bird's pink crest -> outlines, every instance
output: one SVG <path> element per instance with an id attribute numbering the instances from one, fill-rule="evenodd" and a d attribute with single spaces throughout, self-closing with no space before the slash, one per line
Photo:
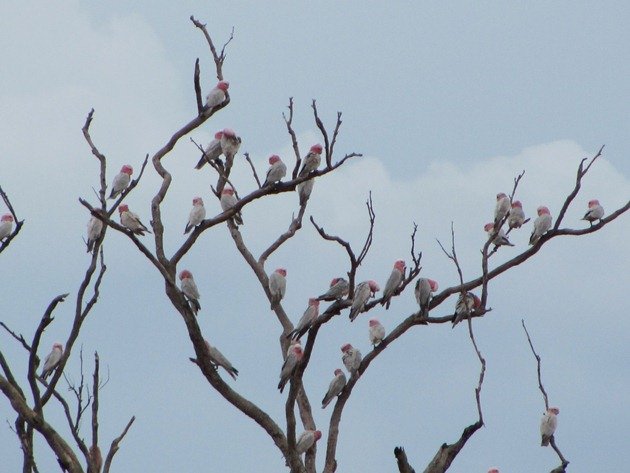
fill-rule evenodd
<path id="1" fill-rule="evenodd" d="M 185 279 L 192 278 L 192 273 L 188 270 L 183 270 L 180 272 L 179 279 L 181 280 Z"/>
<path id="2" fill-rule="evenodd" d="M 595 206 L 600 205 L 598 200 L 597 199 L 593 199 L 588 202 L 588 207 L 590 208 Z"/>
<path id="3" fill-rule="evenodd" d="M 323 148 L 321 144 L 316 144 L 312 146 L 311 145 L 310 152 L 317 154 L 321 154 L 323 150 Z"/>
<path id="4" fill-rule="evenodd" d="M 438 290 L 438 284 L 435 280 L 429 279 L 428 278 L 428 282 L 430 286 L 432 292 L 434 292 Z"/>
<path id="5" fill-rule="evenodd" d="M 129 211 L 128 205 L 126 204 L 121 204 L 118 208 L 119 212 L 121 213 Z"/>
<path id="6" fill-rule="evenodd" d="M 537 208 L 537 212 L 538 216 L 541 216 L 545 214 L 549 215 L 550 213 L 549 209 L 545 206 L 540 206 Z"/>
<path id="7" fill-rule="evenodd" d="M 346 353 L 353 348 L 351 344 L 349 343 L 347 343 L 341 346 L 341 351 L 344 353 Z"/>
<path id="8" fill-rule="evenodd" d="M 508 196 L 504 193 L 498 193 L 496 196 L 497 201 L 501 200 L 502 199 L 507 197 Z"/>
<path id="9" fill-rule="evenodd" d="M 371 292 L 376 292 L 380 291 L 380 286 L 373 280 L 368 281 L 368 282 Z"/>
<path id="10" fill-rule="evenodd" d="M 492 231 L 494 227 L 494 224 L 492 223 L 486 223 L 484 226 L 484 230 L 487 232 Z"/>
<path id="11" fill-rule="evenodd" d="M 500 473 L 498 468 L 492 468 L 488 470 L 488 473 Z"/>
<path id="12" fill-rule="evenodd" d="M 274 271 L 284 277 L 286 277 L 287 273 L 287 270 L 284 268 L 278 268 Z"/>
<path id="13" fill-rule="evenodd" d="M 194 206 L 195 205 L 203 205 L 203 201 L 201 197 L 195 197 L 192 202 Z"/>
<path id="14" fill-rule="evenodd" d="M 330 283 L 330 287 L 332 287 L 341 279 L 339 278 L 333 278 Z"/>
<path id="15" fill-rule="evenodd" d="M 232 138 L 236 136 L 236 134 L 234 130 L 228 128 L 224 128 L 226 129 L 223 129 L 222 134 L 228 137 L 230 137 Z"/>
<path id="16" fill-rule="evenodd" d="M 225 186 L 222 192 L 223 195 L 232 195 L 234 194 L 234 190 L 230 187 Z"/>
<path id="17" fill-rule="evenodd" d="M 522 210 L 522 204 L 521 202 L 517 200 L 518 201 L 514 201 L 511 206 L 513 208 L 521 208 Z"/>
<path id="18" fill-rule="evenodd" d="M 57 342 L 56 341 L 53 345 L 53 350 L 57 349 L 63 351 L 63 345 L 61 343 Z"/>
<path id="19" fill-rule="evenodd" d="M 406 267 L 404 260 L 397 260 L 394 265 L 394 268 L 399 270 L 400 272 L 404 272 Z"/>
<path id="20" fill-rule="evenodd" d="M 337 368 L 336 370 L 335 368 L 334 375 L 336 376 L 338 376 L 344 373 L 343 372 L 341 369 Z"/>
<path id="21" fill-rule="evenodd" d="M 299 344 L 297 344 L 292 348 L 293 352 L 298 359 L 301 359 L 303 355 L 303 351 L 301 345 Z"/>
<path id="22" fill-rule="evenodd" d="M 377 326 L 380 325 L 380 322 L 375 318 L 369 320 L 369 327 Z"/>
<path id="23" fill-rule="evenodd" d="M 271 165 L 275 164 L 275 163 L 280 161 L 280 157 L 277 155 L 271 155 L 268 160 L 269 164 Z"/>
<path id="24" fill-rule="evenodd" d="M 221 81 L 217 83 L 216 88 L 217 88 L 225 92 L 226 91 L 228 90 L 229 86 L 229 82 L 227 81 Z"/>
<path id="25" fill-rule="evenodd" d="M 480 307 L 481 306 L 481 302 L 480 298 L 476 295 L 472 293 L 471 293 L 474 302 L 473 303 L 473 307 L 476 309 Z"/>
<path id="26" fill-rule="evenodd" d="M 128 165 L 123 165 L 120 172 L 123 173 L 127 174 L 130 176 L 132 175 L 133 171 L 133 170 L 132 166 Z"/>
<path id="27" fill-rule="evenodd" d="M 319 307 L 319 303 L 320 303 L 318 299 L 316 298 L 309 298 L 309 300 L 308 305 L 310 306 Z"/>
<path id="28" fill-rule="evenodd" d="M 559 414 L 559 408 L 555 407 L 552 407 L 548 409 L 549 414 L 550 413 L 554 413 L 552 414 L 557 415 Z"/>
<path id="29" fill-rule="evenodd" d="M 13 222 L 14 220 L 12 215 L 10 214 L 5 214 L 1 217 L 1 221 L 4 222 Z"/>
<path id="30" fill-rule="evenodd" d="M 316 441 L 318 441 L 322 436 L 322 435 L 321 431 L 317 430 L 314 433 L 315 442 Z"/>
<path id="31" fill-rule="evenodd" d="M 221 139 L 223 135 L 223 131 L 219 131 L 215 133 L 214 137 L 216 140 L 220 140 Z"/>

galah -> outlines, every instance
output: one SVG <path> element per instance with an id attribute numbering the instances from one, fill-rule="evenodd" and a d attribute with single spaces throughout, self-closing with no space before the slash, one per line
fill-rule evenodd
<path id="1" fill-rule="evenodd" d="M 241 143 L 241 138 L 237 136 L 234 130 L 228 128 L 224 128 L 222 132 L 222 136 L 220 141 L 222 152 L 226 159 L 225 171 L 225 175 L 229 176 L 230 172 L 233 162 L 234 158 L 240 147 Z"/>
<path id="2" fill-rule="evenodd" d="M 321 301 L 333 301 L 341 299 L 346 296 L 349 292 L 349 284 L 347 280 L 343 278 L 335 278 L 331 281 L 329 290 L 325 293 L 316 298 Z"/>
<path id="3" fill-rule="evenodd" d="M 350 312 L 350 320 L 353 321 L 364 309 L 366 303 L 370 297 L 380 290 L 380 288 L 376 282 L 371 280 L 359 283 L 355 288 L 353 301 Z"/>
<path id="4" fill-rule="evenodd" d="M 393 269 L 386 283 L 385 287 L 383 291 L 383 296 L 381 301 L 381 305 L 385 305 L 386 309 L 390 307 L 391 298 L 400 285 L 404 277 L 406 266 L 404 260 L 397 260 L 394 265 Z"/>
<path id="5" fill-rule="evenodd" d="M 135 234 L 142 236 L 144 236 L 145 232 L 152 233 L 147 228 L 140 220 L 138 215 L 130 211 L 126 204 L 121 204 L 118 208 L 120 214 L 120 218 L 121 224 L 131 230 Z"/>
<path id="6" fill-rule="evenodd" d="M 496 197 L 496 204 L 494 214 L 494 222 L 498 222 L 507 216 L 510 210 L 511 206 L 510 200 L 508 196 L 504 193 L 499 193 Z"/>
<path id="7" fill-rule="evenodd" d="M 525 220 L 525 216 L 524 212 L 522 208 L 522 204 L 519 200 L 512 202 L 511 208 L 508 219 L 508 224 L 510 229 L 519 228 L 522 226 Z"/>
<path id="8" fill-rule="evenodd" d="M 299 346 L 301 350 L 302 349 L 301 342 L 299 339 L 292 339 L 291 341 L 290 339 L 289 345 L 287 351 L 287 357 L 291 354 L 294 347 Z"/>
<path id="9" fill-rule="evenodd" d="M 196 316 L 201 307 L 199 301 L 200 295 L 192 274 L 189 270 L 182 270 L 179 275 L 181 290 L 184 294 L 188 300 L 191 309 Z"/>
<path id="10" fill-rule="evenodd" d="M 133 170 L 132 166 L 128 165 L 123 165 L 120 172 L 114 177 L 110 194 L 109 199 L 113 199 L 121 193 L 129 185 L 131 177 Z"/>
<path id="11" fill-rule="evenodd" d="M 237 199 L 234 194 L 234 190 L 230 187 L 226 186 L 222 191 L 220 200 L 223 211 L 226 212 L 238 203 Z M 241 212 L 235 213 L 232 218 L 237 225 L 242 225 L 243 223 Z"/>
<path id="12" fill-rule="evenodd" d="M 559 413 L 559 408 L 553 407 L 548 409 L 543 415 L 540 426 L 541 440 L 541 446 L 548 446 L 557 426 L 557 416 Z"/>
<path id="13" fill-rule="evenodd" d="M 215 347 L 209 344 L 209 342 L 205 340 L 205 344 L 208 351 L 209 356 L 211 360 L 217 367 L 220 366 L 235 380 L 236 380 L 239 373 L 237 369 L 233 367 L 229 360 Z"/>
<path id="14" fill-rule="evenodd" d="M 538 217 L 534 221 L 534 228 L 530 238 L 529 244 L 532 245 L 536 244 L 542 235 L 550 229 L 552 224 L 552 218 L 550 212 L 548 208 L 544 206 L 539 206 L 537 210 Z"/>
<path id="15" fill-rule="evenodd" d="M 92 216 L 89 221 L 87 227 L 87 252 L 91 252 L 97 239 L 98 239 L 101 233 L 103 228 L 103 224 L 101 220 L 94 216 Z"/>
<path id="16" fill-rule="evenodd" d="M 589 210 L 586 213 L 582 219 L 589 222 L 592 227 L 594 221 L 603 219 L 604 214 L 604 210 L 597 199 L 593 199 L 588 202 L 588 206 Z"/>
<path id="17" fill-rule="evenodd" d="M 278 388 L 282 394 L 284 388 L 287 383 L 302 359 L 303 355 L 302 347 L 298 344 L 296 344 L 286 358 L 281 369 L 280 377 L 280 381 L 278 385 Z"/>
<path id="18" fill-rule="evenodd" d="M 14 218 L 13 218 L 12 214 L 3 214 L 0 220 L 0 241 L 5 238 L 6 238 L 12 233 L 13 227 Z"/>
<path id="19" fill-rule="evenodd" d="M 311 448 L 315 443 L 316 441 L 320 439 L 322 435 L 321 431 L 317 430 L 306 430 L 299 436 L 296 442 L 296 452 L 301 455 Z"/>
<path id="20" fill-rule="evenodd" d="M 308 305 L 307 309 L 304 312 L 298 323 L 293 331 L 288 334 L 289 338 L 297 339 L 307 332 L 313 323 L 316 319 L 318 315 L 319 309 L 319 300 L 315 298 L 309 298 Z"/>
<path id="21" fill-rule="evenodd" d="M 370 343 L 374 346 L 380 344 L 385 336 L 385 329 L 378 319 L 374 318 L 369 320 L 369 337 Z"/>
<path id="22" fill-rule="evenodd" d="M 226 93 L 229 87 L 229 82 L 225 81 L 219 81 L 215 87 L 207 94 L 205 107 L 207 112 L 209 112 L 215 107 L 221 104 L 225 101 L 226 97 Z"/>
<path id="23" fill-rule="evenodd" d="M 45 357 L 43 369 L 41 375 L 42 378 L 45 379 L 53 372 L 58 365 L 63 355 L 63 348 L 62 344 L 57 342 L 53 344 L 52 351 Z"/>
<path id="24" fill-rule="evenodd" d="M 304 206 L 310 197 L 313 189 L 314 183 L 314 179 L 309 179 L 309 180 L 302 182 L 296 186 L 299 198 L 299 202 L 300 206 Z"/>
<path id="25" fill-rule="evenodd" d="M 346 385 L 346 377 L 341 369 L 336 369 L 334 372 L 334 377 L 330 384 L 327 392 L 324 397 L 322 401 L 322 409 L 326 408 L 334 398 L 338 396 Z"/>
<path id="26" fill-rule="evenodd" d="M 221 142 L 221 138 L 223 134 L 223 131 L 218 131 L 214 136 L 214 138 L 207 146 L 204 150 L 204 153 L 199 160 L 194 169 L 201 169 L 205 164 L 215 160 L 219 158 L 222 153 Z"/>
<path id="27" fill-rule="evenodd" d="M 489 239 L 492 239 L 492 243 L 496 246 L 514 246 L 508 239 L 504 232 L 502 228 L 500 228 L 495 235 L 494 229 L 495 223 L 488 223 L 484 225 L 484 229 L 487 234 Z"/>
<path id="28" fill-rule="evenodd" d="M 359 350 L 353 347 L 350 343 L 342 345 L 341 350 L 343 354 L 342 359 L 343 363 L 347 370 L 353 375 L 358 369 L 362 360 L 362 356 Z"/>
<path id="29" fill-rule="evenodd" d="M 419 278 L 415 286 L 415 294 L 416 300 L 423 314 L 428 310 L 428 306 L 431 298 L 431 293 L 438 291 L 438 283 L 432 279 L 424 278 Z"/>
<path id="30" fill-rule="evenodd" d="M 268 285 L 269 291 L 271 295 L 271 309 L 273 310 L 282 299 L 283 299 L 286 292 L 286 276 L 287 272 L 285 268 L 277 268 L 269 277 L 269 281 Z"/>
<path id="31" fill-rule="evenodd" d="M 321 154 L 324 148 L 319 144 L 314 144 L 310 149 L 308 154 L 304 158 L 302 162 L 302 167 L 297 177 L 302 177 L 307 175 L 311 172 L 316 170 L 319 166 L 321 161 Z"/>
<path id="32" fill-rule="evenodd" d="M 467 292 L 465 296 L 461 293 L 456 303 L 455 315 L 454 315 L 452 328 L 454 328 L 458 323 L 469 316 L 471 312 L 477 309 L 481 306 L 481 301 L 478 296 L 471 292 Z"/>
<path id="33" fill-rule="evenodd" d="M 285 177 L 287 171 L 287 167 L 278 155 L 271 155 L 268 160 L 270 166 L 267 172 L 265 181 L 262 187 L 269 186 L 277 182 L 281 181 L 282 178 Z"/>
<path id="34" fill-rule="evenodd" d="M 192 229 L 194 227 L 200 224 L 205 218 L 206 212 L 203 201 L 201 197 L 195 197 L 192 202 L 193 206 L 190 212 L 188 222 L 185 228 L 184 234 L 189 233 Z"/>

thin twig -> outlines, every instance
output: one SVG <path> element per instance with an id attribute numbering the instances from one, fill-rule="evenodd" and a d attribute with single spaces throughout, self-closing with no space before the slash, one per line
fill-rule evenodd
<path id="1" fill-rule="evenodd" d="M 249 153 L 245 152 L 244 156 L 246 160 L 249 164 L 252 170 L 253 174 L 254 177 L 259 188 L 263 187 L 258 176 L 256 170 L 252 161 L 250 158 Z"/>
<path id="2" fill-rule="evenodd" d="M 120 436 L 119 436 L 112 441 L 108 454 L 107 454 L 104 466 L 103 473 L 109 473 L 109 472 L 113 458 L 119 449 L 119 444 L 124 438 L 136 418 L 133 416 L 127 424 Z"/>

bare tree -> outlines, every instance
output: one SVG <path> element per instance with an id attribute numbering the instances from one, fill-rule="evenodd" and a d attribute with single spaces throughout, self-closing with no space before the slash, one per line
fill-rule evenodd
<path id="1" fill-rule="evenodd" d="M 160 149 L 143 160 L 138 177 L 108 206 L 106 177 L 107 161 L 89 135 L 95 111 L 89 111 L 82 132 L 92 153 L 99 161 L 99 186 L 96 205 L 83 198 L 79 202 L 104 226 L 91 249 L 91 260 L 76 293 L 73 326 L 65 341 L 63 354 L 49 382 L 38 374 L 41 333 L 54 321 L 53 313 L 57 305 L 67 299 L 68 293 L 55 297 L 45 311 L 33 336 L 29 340 L 2 324 L 5 329 L 28 352 L 27 386 L 20 383 L 0 350 L 0 389 L 16 413 L 15 432 L 22 446 L 24 472 L 38 472 L 33 449 L 34 432 L 43 437 L 65 471 L 73 472 L 110 470 L 113 458 L 135 418 L 131 418 L 118 437 L 113 439 L 104 462 L 100 452 L 98 433 L 98 393 L 101 386 L 98 353 L 94 357 L 93 383 L 90 389 L 81 374 L 79 383 L 69 382 L 72 404 L 59 392 L 58 385 L 65 366 L 75 347 L 82 325 L 99 298 L 99 288 L 106 270 L 102 245 L 109 228 L 126 236 L 162 277 L 166 295 L 184 323 L 195 355 L 191 360 L 214 391 L 264 430 L 284 457 L 291 473 L 316 472 L 317 442 L 306 446 L 299 431 L 317 431 L 312 409 L 312 393 L 308 392 L 302 380 L 311 360 L 319 332 L 334 317 L 353 306 L 358 297 L 357 271 L 369 255 L 377 216 L 371 196 L 365 201 L 369 228 L 361 249 L 355 248 L 344 237 L 325 230 L 312 215 L 309 221 L 321 238 L 341 247 L 347 256 L 348 293 L 331 300 L 331 304 L 309 321 L 303 331 L 309 335 L 290 375 L 285 405 L 284 425 L 280 425 L 253 400 L 245 397 L 224 380 L 217 368 L 222 365 L 232 377 L 238 372 L 202 334 L 191 299 L 177 284 L 178 266 L 203 233 L 215 228 L 226 228 L 238 252 L 250 268 L 270 302 L 282 332 L 278 345 L 286 359 L 295 326 L 270 289 L 267 260 L 302 229 L 312 185 L 361 154 L 351 151 L 339 158 L 335 153 L 343 115 L 338 113 L 334 125 L 327 128 L 320 117 L 315 99 L 311 105 L 314 122 L 322 137 L 323 166 L 304 170 L 303 164 L 314 157 L 305 154 L 293 127 L 294 103 L 291 98 L 284 119 L 296 160 L 287 180 L 263 186 L 252 161 L 246 156 L 257 186 L 253 191 L 240 191 L 230 179 L 231 163 L 228 155 L 224 161 L 198 146 L 204 158 L 216 174 L 215 197 L 220 200 L 226 188 L 231 186 L 237 198 L 218 215 L 201 221 L 172 254 L 167 254 L 163 243 L 168 230 L 162 220 L 162 207 L 174 179 L 166 166 L 166 160 L 177 143 L 226 107 L 231 100 L 227 92 L 221 104 L 210 106 L 202 100 L 200 60 L 196 59 L 193 78 L 197 108 L 195 116 L 172 135 Z M 579 165 L 573 190 L 567 197 L 554 224 L 532 245 L 504 263 L 490 268 L 491 257 L 500 249 L 492 244 L 508 218 L 507 214 L 495 222 L 490 237 L 481 250 L 480 272 L 471 278 L 465 277 L 457 255 L 455 233 L 452 226 L 450 251 L 438 243 L 457 271 L 459 283 L 434 294 L 426 306 L 408 315 L 360 360 L 336 398 L 329 422 L 325 444 L 323 473 L 333 473 L 337 468 L 337 449 L 343 413 L 356 385 L 377 357 L 411 329 L 427 329 L 431 326 L 465 320 L 472 346 L 480 365 L 479 379 L 474 390 L 477 409 L 475 421 L 464 427 L 461 436 L 452 443 L 442 443 L 424 471 L 428 473 L 445 472 L 473 434 L 483 426 L 482 393 L 486 362 L 473 331 L 475 319 L 490 312 L 490 282 L 507 271 L 526 262 L 552 239 L 568 235 L 579 236 L 597 232 L 630 209 L 630 202 L 587 228 L 577 229 L 561 227 L 565 214 L 580 190 L 583 178 L 602 153 L 603 146 L 595 156 L 583 159 Z M 300 203 L 287 227 L 259 254 L 254 254 L 238 226 L 237 215 L 251 202 L 298 190 Z M 111 217 L 139 183 L 149 159 L 162 183 L 151 201 L 151 248 L 140 239 L 133 227 L 117 223 Z M 416 225 L 410 235 L 410 264 L 387 296 L 370 300 L 371 287 L 364 303 L 353 309 L 367 313 L 390 297 L 397 297 L 420 277 L 422 253 L 416 250 Z M 65 439 L 45 420 L 44 411 L 53 397 L 62 407 L 73 438 Z M 204 35 L 210 50 L 217 79 L 223 81 L 223 66 L 231 36 L 219 51 L 203 23 L 191 17 L 192 22 Z M 463 309 L 457 313 L 440 316 L 429 315 L 451 295 L 460 295 Z M 80 422 L 90 405 L 92 442 L 86 442 L 80 434 Z M 394 450 L 399 472 L 414 472 L 402 447 Z M 523 173 L 515 178 L 510 201 L 515 199 Z M 12 234 L 0 247 L 1 252 L 17 234 L 23 222 L 19 222 Z M 480 287 L 481 297 L 474 296 L 470 305 L 465 303 L 471 292 Z M 17 221 L 7 197 L 0 189 L 1 195 Z M 568 463 L 557 450 L 564 470 Z"/>

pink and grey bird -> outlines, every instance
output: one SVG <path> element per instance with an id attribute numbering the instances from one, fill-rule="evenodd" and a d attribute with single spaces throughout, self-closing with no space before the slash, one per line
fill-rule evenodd
<path id="1" fill-rule="evenodd" d="M 195 168 L 196 169 L 200 169 L 207 163 L 217 160 L 222 153 L 221 142 L 221 138 L 223 134 L 223 131 L 218 131 L 214 136 L 214 138 L 207 146 L 204 151 Z"/>
<path id="2" fill-rule="evenodd" d="M 296 452 L 301 455 L 311 448 L 316 442 L 318 440 L 321 438 L 322 434 L 319 430 L 306 430 L 299 436 L 296 442 Z"/>
<path id="3" fill-rule="evenodd" d="M 550 441 L 553 436 L 557 426 L 557 416 L 559 413 L 559 408 L 553 407 L 548 409 L 543 415 L 540 425 L 541 441 L 541 446 L 549 446 Z"/>
<path id="4" fill-rule="evenodd" d="M 142 236 L 144 236 L 145 232 L 152 233 L 147 228 L 140 220 L 138 215 L 130 211 L 126 204 L 121 204 L 118 208 L 120 214 L 120 218 L 121 224 L 131 230 L 135 234 Z"/>
<path id="5" fill-rule="evenodd" d="M 8 237 L 12 233 L 13 227 L 14 217 L 10 214 L 3 214 L 0 220 L 0 241 L 3 239 Z"/>
<path id="6" fill-rule="evenodd" d="M 369 320 L 369 337 L 370 343 L 374 346 L 380 344 L 385 337 L 385 329 L 378 319 L 374 318 Z"/>
<path id="7" fill-rule="evenodd" d="M 192 202 L 193 206 L 190 212 L 188 222 L 185 228 L 184 234 L 188 233 L 195 227 L 202 223 L 206 216 L 206 212 L 203 201 L 201 197 L 195 197 Z"/>
<path id="8" fill-rule="evenodd" d="M 314 179 L 309 179 L 309 180 L 302 182 L 295 187 L 298 193 L 300 206 L 304 206 L 307 202 L 312 192 L 314 184 Z"/>
<path id="9" fill-rule="evenodd" d="M 589 222 L 592 227 L 594 221 L 603 219 L 604 214 L 604 210 L 597 199 L 593 199 L 588 202 L 588 210 L 582 219 Z"/>
<path id="10" fill-rule="evenodd" d="M 297 346 L 299 346 L 301 350 L 302 349 L 301 342 L 299 339 L 294 339 L 290 340 L 288 348 L 286 354 L 287 352 L 287 357 L 291 354 L 294 347 Z"/>
<path id="11" fill-rule="evenodd" d="M 192 274 L 189 270 L 182 270 L 179 275 L 181 291 L 183 292 L 189 302 L 189 305 L 195 316 L 201 308 L 199 301 L 200 295 Z"/>
<path id="12" fill-rule="evenodd" d="M 314 144 L 310 149 L 308 154 L 304 158 L 302 162 L 302 167 L 297 177 L 302 177 L 307 175 L 311 172 L 316 170 L 319 166 L 321 161 L 321 154 L 324 148 L 319 144 Z"/>
<path id="13" fill-rule="evenodd" d="M 510 200 L 508 196 L 504 193 L 499 193 L 496 197 L 496 202 L 494 214 L 494 221 L 497 222 L 501 220 L 507 216 L 510 210 L 511 206 Z"/>
<path id="14" fill-rule="evenodd" d="M 424 317 L 425 312 L 428 313 L 428 307 L 431 297 L 431 293 L 438 291 L 438 283 L 432 279 L 424 278 L 419 278 L 415 286 L 415 290 L 414 291 L 417 302 Z"/>
<path id="15" fill-rule="evenodd" d="M 230 187 L 225 186 L 222 192 L 220 201 L 223 211 L 226 212 L 236 205 L 238 201 L 234 194 L 234 190 Z M 241 212 L 235 213 L 232 218 L 237 225 L 242 225 L 243 223 Z"/>
<path id="16" fill-rule="evenodd" d="M 493 244 L 496 246 L 514 246 L 508 239 L 505 233 L 502 228 L 499 228 L 495 235 L 494 227 L 495 223 L 488 223 L 484 225 L 484 229 L 488 235 L 488 239 L 491 239 Z"/>
<path id="17" fill-rule="evenodd" d="M 285 268 L 277 268 L 269 277 L 268 287 L 271 297 L 271 309 L 273 310 L 279 303 L 283 299 L 286 292 L 286 278 L 287 272 Z"/>
<path id="18" fill-rule="evenodd" d="M 454 315 L 452 328 L 454 328 L 458 323 L 466 318 L 468 318 L 471 313 L 481 307 L 481 301 L 478 296 L 471 292 L 467 292 L 465 295 L 461 294 L 460 295 L 456 303 L 455 315 Z"/>
<path id="19" fill-rule="evenodd" d="M 371 280 L 359 283 L 355 288 L 353 301 L 349 315 L 352 322 L 360 313 L 364 311 L 366 304 L 370 297 L 375 295 L 380 289 L 377 283 Z"/>
<path id="20" fill-rule="evenodd" d="M 346 377 L 341 369 L 336 369 L 334 372 L 334 379 L 330 382 L 328 390 L 324 397 L 322 401 L 322 409 L 326 408 L 334 398 L 338 396 L 346 385 Z"/>
<path id="21" fill-rule="evenodd" d="M 530 238 L 529 244 L 532 245 L 536 244 L 542 235 L 550 229 L 552 224 L 552 218 L 550 212 L 548 208 L 544 206 L 539 206 L 537 210 L 538 217 L 534 221 L 534 228 Z"/>
<path id="22" fill-rule="evenodd" d="M 310 298 L 308 302 L 308 307 L 307 307 L 294 330 L 288 334 L 288 338 L 298 339 L 309 330 L 311 326 L 316 319 L 318 315 L 319 307 L 319 300 L 315 298 Z"/>
<path id="23" fill-rule="evenodd" d="M 86 241 L 87 248 L 87 252 L 91 252 L 97 239 L 98 239 L 101 234 L 103 228 L 103 224 L 101 220 L 94 216 L 92 216 L 89 221 L 87 227 L 87 243 Z"/>
<path id="24" fill-rule="evenodd" d="M 225 157 L 226 161 L 225 168 L 225 175 L 229 176 L 231 168 L 232 167 L 234 158 L 240 147 L 241 143 L 241 138 L 237 136 L 234 130 L 228 128 L 224 128 L 222 132 L 222 136 L 220 141 L 222 152 Z"/>
<path id="25" fill-rule="evenodd" d="M 219 366 L 223 368 L 235 381 L 239 373 L 237 369 L 233 367 L 231 363 L 217 348 L 213 346 L 206 340 L 204 340 L 207 349 L 211 360 L 217 367 Z"/>
<path id="26" fill-rule="evenodd" d="M 333 301 L 341 299 L 346 296 L 349 292 L 349 284 L 347 280 L 343 278 L 335 278 L 331 281 L 329 290 L 325 293 L 316 298 L 321 301 Z"/>
<path id="27" fill-rule="evenodd" d="M 522 204 L 519 200 L 512 202 L 511 208 L 508 219 L 508 224 L 510 229 L 519 228 L 524 224 L 525 220 L 525 216 L 524 212 L 522 208 Z"/>
<path id="28" fill-rule="evenodd" d="M 385 287 L 383 291 L 383 296 L 381 301 L 381 305 L 385 305 L 386 309 L 388 309 L 390 305 L 391 298 L 399 287 L 404 277 L 406 266 L 404 260 L 397 260 L 394 265 L 393 269 L 386 283 Z"/>
<path id="29" fill-rule="evenodd" d="M 359 350 L 353 347 L 351 344 L 347 343 L 341 347 L 342 354 L 342 361 L 347 370 L 353 375 L 358 369 L 362 360 L 362 356 Z"/>
<path id="30" fill-rule="evenodd" d="M 117 196 L 124 190 L 127 188 L 130 182 L 133 171 L 132 166 L 128 165 L 123 165 L 120 172 L 114 177 L 110 194 L 109 199 L 113 199 Z"/>
<path id="31" fill-rule="evenodd" d="M 54 343 L 52 350 L 46 357 L 44 361 L 44 365 L 42 370 L 41 377 L 45 379 L 52 374 L 57 367 L 61 360 L 63 355 L 63 347 L 61 343 Z"/>
<path id="32" fill-rule="evenodd" d="M 280 181 L 285 176 L 287 171 L 287 167 L 278 155 L 271 155 L 268 160 L 270 166 L 267 172 L 265 181 L 262 187 L 268 186 Z"/>
<path id="33" fill-rule="evenodd" d="M 278 385 L 278 389 L 282 393 L 285 386 L 298 366 L 302 359 L 303 355 L 302 347 L 297 343 L 291 350 L 291 351 L 286 358 L 281 369 L 280 377 L 280 381 Z"/>
<path id="34" fill-rule="evenodd" d="M 222 104 L 226 98 L 226 93 L 229 87 L 229 82 L 225 81 L 219 81 L 215 87 L 207 94 L 205 106 L 208 113 L 215 107 Z"/>

